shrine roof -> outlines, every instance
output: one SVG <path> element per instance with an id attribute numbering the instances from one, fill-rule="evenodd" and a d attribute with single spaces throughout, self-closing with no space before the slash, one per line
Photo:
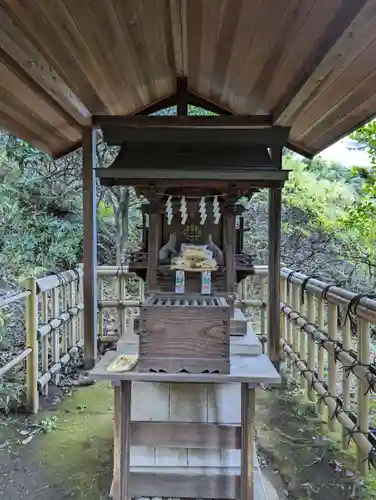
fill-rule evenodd
<path id="1" fill-rule="evenodd" d="M 272 126 L 291 127 L 288 146 L 310 158 L 376 115 L 376 0 L 65 0 L 1 0 L 0 8 L 0 127 L 58 158 L 81 144 L 83 126 L 90 126 L 94 115 L 120 115 L 145 114 L 176 104 L 182 109 L 190 103 L 224 114 L 253 115 L 267 118 Z"/>

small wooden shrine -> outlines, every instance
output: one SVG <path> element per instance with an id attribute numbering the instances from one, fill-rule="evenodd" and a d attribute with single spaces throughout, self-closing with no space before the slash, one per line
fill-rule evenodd
<path id="1" fill-rule="evenodd" d="M 204 498 L 237 498 L 255 500 L 253 479 L 254 388 L 260 383 L 278 382 L 279 377 L 268 357 L 261 354 L 261 346 L 242 313 L 234 307 L 237 282 L 253 272 L 252 257 L 243 251 L 243 213 L 245 203 L 255 191 L 265 187 L 279 192 L 289 173 L 281 169 L 281 151 L 288 138 L 288 129 L 277 127 L 233 128 L 213 127 L 203 119 L 194 127 L 189 117 L 173 119 L 150 117 L 146 120 L 134 117 L 121 126 L 102 123 L 104 139 L 109 143 L 122 146 L 111 167 L 96 170 L 102 184 L 132 185 L 146 201 L 143 207 L 143 249 L 131 255 L 129 269 L 147 281 L 147 296 L 141 306 L 135 334 L 130 340 L 125 333 L 116 353 L 108 353 L 94 369 L 92 376 L 114 381 L 115 389 L 114 477 L 111 495 L 116 499 L 127 500 L 132 496 Z M 117 372 L 114 368 L 121 358 L 130 354 L 137 356 L 130 368 Z M 279 280 L 272 273 L 270 283 L 272 289 Z M 223 457 L 225 450 L 230 458 L 226 465 Z M 232 408 L 233 414 L 223 412 L 223 408 Z"/>

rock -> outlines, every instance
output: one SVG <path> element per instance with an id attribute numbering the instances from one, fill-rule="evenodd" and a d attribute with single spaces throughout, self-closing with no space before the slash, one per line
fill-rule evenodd
<path id="1" fill-rule="evenodd" d="M 88 377 L 84 377 L 77 381 L 75 385 L 79 387 L 83 387 L 90 386 L 94 384 L 95 384 L 95 380 L 92 379 Z"/>

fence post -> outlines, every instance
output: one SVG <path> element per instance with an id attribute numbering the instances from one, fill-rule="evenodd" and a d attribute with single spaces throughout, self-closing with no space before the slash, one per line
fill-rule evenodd
<path id="1" fill-rule="evenodd" d="M 307 367 L 312 374 L 315 370 L 315 356 L 316 350 L 315 343 L 313 339 L 312 335 L 305 334 L 308 335 L 308 358 Z M 307 318 L 310 323 L 315 324 L 315 296 L 308 292 L 307 295 Z M 312 384 L 308 384 L 307 389 L 307 396 L 310 401 L 316 401 L 315 392 L 312 386 Z M 303 330 L 301 334 L 305 333 Z"/>
<path id="2" fill-rule="evenodd" d="M 318 379 L 320 383 L 324 383 L 325 373 L 325 361 L 326 351 L 320 344 L 318 347 Z M 319 329 L 323 331 L 325 327 L 325 315 L 324 300 L 321 296 L 317 303 L 317 324 Z M 317 405 L 318 413 L 322 416 L 324 415 L 325 405 L 323 401 L 319 399 Z"/>
<path id="3" fill-rule="evenodd" d="M 79 273 L 78 294 L 77 302 L 84 305 L 83 282 L 84 267 L 82 263 L 80 263 L 77 267 Z M 78 323 L 77 327 L 78 331 L 78 338 L 77 340 L 79 341 L 84 338 L 84 314 L 83 310 L 79 312 L 78 317 Z"/>
<path id="4" fill-rule="evenodd" d="M 334 398 L 338 397 L 337 384 L 337 375 L 336 358 L 334 344 L 332 344 L 332 348 L 330 353 L 328 355 L 328 393 Z M 338 312 L 337 305 L 329 302 L 327 303 L 328 311 L 328 339 L 334 342 L 337 341 L 337 330 Z M 337 430 L 337 423 L 335 417 L 331 418 L 333 416 L 329 415 L 328 421 L 328 425 L 329 431 L 334 432 Z"/>
<path id="5" fill-rule="evenodd" d="M 357 399 L 357 421 L 358 431 L 367 437 L 369 430 L 368 420 L 369 416 L 369 397 L 368 393 L 370 389 L 367 381 L 358 378 Z M 358 360 L 362 365 L 367 366 L 369 365 L 370 335 L 369 326 L 369 322 L 358 317 L 357 322 L 357 328 Z M 368 471 L 368 455 L 357 445 L 357 453 L 358 469 L 363 477 L 367 475 Z"/>
<path id="6" fill-rule="evenodd" d="M 292 284 L 291 301 L 292 311 L 299 311 L 299 287 L 294 283 L 290 283 Z M 299 350 L 299 330 L 297 326 L 293 326 L 293 352 L 299 356 L 300 355 Z M 297 378 L 299 371 L 294 363 L 293 369 L 293 373 L 295 378 Z"/>
<path id="7" fill-rule="evenodd" d="M 26 347 L 32 349 L 26 360 L 27 382 L 26 380 L 27 390 L 27 406 L 29 411 L 34 414 L 38 413 L 39 405 L 38 382 L 38 341 L 37 337 L 38 321 L 38 300 L 36 278 L 29 278 L 25 283 L 26 290 L 30 290 L 30 294 L 27 298 L 26 303 L 26 319 L 25 323 L 26 331 Z"/>
<path id="8" fill-rule="evenodd" d="M 350 370 L 343 370 L 342 383 L 343 405 L 343 410 L 348 413 L 351 409 L 351 399 L 350 395 L 351 391 L 351 381 L 352 375 Z M 342 326 L 342 345 L 344 350 L 349 351 L 352 347 L 351 324 L 349 317 L 345 317 L 345 322 Z M 348 430 L 343 426 L 343 431 L 342 446 L 345 450 L 349 448 L 350 438 L 349 440 Z"/>
<path id="9" fill-rule="evenodd" d="M 267 308 L 262 305 L 260 309 L 260 330 L 262 342 L 262 353 L 268 352 L 267 350 L 268 346 L 266 345 L 267 341 L 266 330 L 266 309 Z M 263 303 L 265 302 L 265 298 L 266 292 L 265 287 L 266 289 L 266 281 L 264 277 L 260 277 L 260 298 Z"/>

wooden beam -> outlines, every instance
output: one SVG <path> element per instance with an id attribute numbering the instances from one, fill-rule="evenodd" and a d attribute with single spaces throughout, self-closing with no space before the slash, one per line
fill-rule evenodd
<path id="1" fill-rule="evenodd" d="M 93 124 L 100 127 L 112 126 L 128 128 L 143 129 L 158 128 L 162 127 L 167 128 L 197 129 L 198 128 L 211 129 L 215 128 L 236 129 L 272 128 L 270 115 L 224 116 L 151 116 L 129 115 L 93 115 Z M 282 128 L 288 133 L 289 129 Z M 281 129 L 279 126 L 273 129 Z"/>
<path id="2" fill-rule="evenodd" d="M 151 115 L 159 111 L 176 105 L 177 103 L 177 96 L 176 92 L 172 94 L 147 106 L 147 107 L 139 111 L 133 115 L 127 115 L 130 116 L 140 116 Z M 97 117 L 99 120 L 101 116 L 104 119 L 105 115 L 97 115 Z M 93 117 L 94 122 L 96 117 Z M 111 115 L 106 115 L 107 117 Z"/>
<path id="3" fill-rule="evenodd" d="M 281 147 L 277 146 L 274 146 L 270 149 L 271 153 L 271 159 L 273 167 L 273 168 L 277 169 L 281 169 L 282 167 L 282 154 L 283 150 Z"/>
<path id="4" fill-rule="evenodd" d="M 230 120 L 227 124 L 223 122 L 213 123 L 221 117 L 199 117 L 214 121 L 210 123 L 206 120 L 198 120 L 190 124 L 190 119 L 195 117 L 170 117 L 154 116 L 148 117 L 149 125 L 139 124 L 129 126 L 113 125 L 107 125 L 102 127 L 105 141 L 110 145 L 121 145 L 127 141 L 135 143 L 158 143 L 162 144 L 171 143 L 180 143 L 185 144 L 189 143 L 215 145 L 219 144 L 234 145 L 256 145 L 270 147 L 274 145 L 286 146 L 290 129 L 279 127 L 260 127 L 247 124 L 242 124 L 235 120 Z M 158 126 L 156 119 L 160 118 L 165 119 L 173 119 L 169 125 Z M 234 119 L 238 117 L 222 117 L 225 118 Z M 179 119 L 184 121 L 179 123 Z M 168 124 L 169 120 L 164 121 Z M 178 122 L 174 122 L 177 118 Z"/>
<path id="5" fill-rule="evenodd" d="M 152 181 L 169 179 L 169 186 L 171 181 L 191 181 L 190 185 L 193 187 L 197 180 L 202 181 L 213 181 L 218 180 L 218 171 L 211 169 L 200 170 L 194 169 L 177 170 L 169 169 L 147 169 L 101 168 L 97 170 L 97 175 L 102 179 L 126 179 L 128 184 L 137 186 L 140 181 L 143 186 L 146 180 L 154 179 Z M 234 181 L 282 181 L 287 179 L 289 171 L 285 170 L 277 170 L 269 168 L 259 168 L 245 169 L 235 168 L 233 169 L 221 169 L 220 174 L 221 180 Z"/>
<path id="6" fill-rule="evenodd" d="M 177 115 L 180 116 L 187 116 L 188 114 L 188 106 L 187 83 L 187 78 L 185 77 L 179 77 L 181 78 L 177 78 Z"/>
<path id="7" fill-rule="evenodd" d="M 245 168 L 245 169 L 261 167 L 272 168 L 272 163 L 270 155 L 266 147 L 251 146 L 245 145 L 235 146 L 209 145 L 201 144 L 197 145 L 173 143 L 167 144 L 148 144 L 148 147 L 141 143 L 133 144 L 124 143 L 121 150 L 109 168 L 109 170 L 118 169 L 137 169 L 150 168 L 151 164 L 156 169 L 208 169 L 211 167 L 218 168 Z"/>
<path id="8" fill-rule="evenodd" d="M 131 446 L 145 446 L 175 448 L 189 448 L 240 449 L 240 427 L 229 425 L 222 425 L 207 423 L 164 422 L 140 422 L 131 422 Z"/>
<path id="9" fill-rule="evenodd" d="M 233 114 L 232 112 L 216 104 L 215 104 L 200 96 L 199 96 L 191 91 L 188 91 L 188 102 L 189 104 L 206 110 L 221 116 L 232 116 Z M 270 125 L 272 125 L 272 115 L 262 115 L 269 117 Z"/>
<path id="10" fill-rule="evenodd" d="M 277 370 L 279 370 L 280 352 L 280 272 L 281 250 L 281 188 L 270 188 L 269 192 L 268 235 L 269 233 L 268 256 L 268 267 L 269 271 L 268 278 L 268 308 L 267 339 L 268 353 L 271 360 Z"/>
<path id="11" fill-rule="evenodd" d="M 95 364 L 97 353 L 97 242 L 96 211 L 96 178 L 95 174 L 96 156 L 96 131 L 91 127 L 84 127 L 82 132 L 83 142 L 83 208 L 84 230 L 83 255 L 84 265 L 84 351 L 85 367 L 88 369 L 92 368 Z"/>
<path id="12" fill-rule="evenodd" d="M 313 158 L 315 155 L 315 153 L 311 151 L 309 151 L 297 145 L 292 141 L 288 141 L 286 147 L 292 151 L 308 159 L 313 159 Z"/>
<path id="13" fill-rule="evenodd" d="M 298 73 L 286 91 L 282 100 L 277 106 L 273 113 L 273 122 L 281 124 L 286 124 L 290 125 L 289 119 L 291 116 L 289 109 L 294 103 L 299 103 L 299 107 L 305 101 L 300 94 L 304 87 L 313 75 L 315 71 L 328 55 L 332 49 L 359 13 L 367 2 L 367 0 L 348 0 L 343 2 L 325 30 L 315 44 L 313 50 L 307 52 L 307 57 L 303 60 Z"/>

